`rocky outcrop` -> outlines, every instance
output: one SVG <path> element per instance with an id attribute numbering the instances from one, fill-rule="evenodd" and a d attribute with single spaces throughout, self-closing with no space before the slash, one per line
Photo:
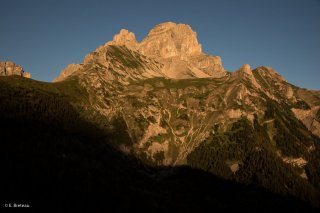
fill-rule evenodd
<path id="1" fill-rule="evenodd" d="M 222 65 L 221 57 L 217 56 L 212 56 L 202 53 L 202 46 L 198 42 L 196 34 L 189 25 L 181 24 L 176 24 L 171 22 L 167 22 L 158 25 L 151 29 L 146 38 L 140 44 L 139 50 L 142 54 L 152 58 L 155 58 L 164 64 L 162 72 L 169 78 L 177 79 L 198 78 L 204 78 L 213 77 L 218 78 L 223 77 L 226 73 Z"/>
<path id="2" fill-rule="evenodd" d="M 240 69 L 235 72 L 232 73 L 232 75 L 237 76 L 237 78 L 241 79 L 245 79 L 251 83 L 255 88 L 260 89 L 261 89 L 261 86 L 257 81 L 254 75 L 250 65 L 248 64 L 244 64 Z"/>
<path id="3" fill-rule="evenodd" d="M 244 64 L 241 69 L 242 69 L 243 72 L 249 74 L 247 75 L 252 75 L 252 71 L 250 65 L 248 64 Z"/>
<path id="4" fill-rule="evenodd" d="M 75 72 L 83 67 L 83 65 L 81 64 L 70 64 L 63 70 L 62 70 L 59 76 L 53 80 L 53 82 L 57 82 L 62 80 L 69 76 Z"/>
<path id="5" fill-rule="evenodd" d="M 303 123 L 313 134 L 318 136 L 319 138 L 320 136 L 320 119 L 317 118 L 317 114 L 320 112 L 320 108 L 319 106 L 315 106 L 310 109 L 299 109 L 293 108 L 291 109 L 294 114 L 299 120 L 303 122 Z"/>
<path id="6" fill-rule="evenodd" d="M 199 69 L 210 77 L 213 77 L 218 78 L 223 77 L 226 73 L 225 69 L 223 68 L 222 61 L 220 56 L 212 56 L 205 54 L 200 54 L 202 55 L 198 55 L 194 56 L 191 58 L 189 60 L 194 70 L 195 69 Z"/>
<path id="7" fill-rule="evenodd" d="M 125 29 L 121 29 L 119 33 L 120 34 L 118 34 L 114 36 L 113 41 L 107 42 L 106 45 L 114 45 L 125 46 L 130 49 L 133 50 L 137 50 L 139 46 L 139 45 L 135 37 L 134 33 L 130 32 L 129 31 Z"/>
<path id="8" fill-rule="evenodd" d="M 273 81 L 282 82 L 286 82 L 286 80 L 277 72 L 271 67 L 265 66 L 261 66 L 256 69 L 259 74 L 264 77 L 269 79 L 273 79 Z"/>
<path id="9" fill-rule="evenodd" d="M 307 163 L 307 161 L 303 158 L 301 157 L 297 158 L 287 157 L 283 157 L 282 160 L 286 163 L 290 164 L 297 167 L 301 167 L 300 168 L 305 166 Z"/>
<path id="10" fill-rule="evenodd" d="M 14 63 L 15 62 L 8 61 L 6 62 L 0 62 L 0 76 L 4 76 L 17 75 L 24 77 L 29 78 L 31 77 L 30 73 L 24 71 L 22 67 L 21 66 Z"/>

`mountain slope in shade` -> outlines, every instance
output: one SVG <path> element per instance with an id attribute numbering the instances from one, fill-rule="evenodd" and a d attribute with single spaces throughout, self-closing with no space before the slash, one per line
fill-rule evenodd
<path id="1" fill-rule="evenodd" d="M 77 83 L 72 81 L 50 84 L 23 78 L 13 76 L 9 77 L 0 77 L 0 129 L 1 137 L 0 144 L 2 176 L 1 187 L 2 201 L 4 205 L 9 203 L 28 204 L 32 212 L 59 212 L 64 211 L 79 212 L 126 212 L 134 210 L 150 210 L 158 212 L 176 211 L 181 212 L 192 212 L 209 210 L 223 212 L 237 211 L 268 212 L 275 209 L 308 212 L 316 212 L 319 210 L 294 197 L 279 195 L 255 186 L 248 186 L 225 180 L 207 172 L 186 167 L 163 167 L 159 168 L 146 166 L 132 157 L 127 156 L 107 145 L 114 140 L 119 140 L 119 135 L 111 135 L 84 119 L 81 115 L 79 106 L 70 104 L 75 102 L 80 103 L 87 99 L 86 93 Z"/>

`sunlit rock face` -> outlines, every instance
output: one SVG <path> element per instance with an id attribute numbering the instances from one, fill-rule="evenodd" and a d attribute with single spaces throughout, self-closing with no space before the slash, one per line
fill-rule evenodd
<path id="1" fill-rule="evenodd" d="M 171 22 L 167 22 L 158 25 L 152 29 L 150 31 L 147 37 L 141 42 L 139 50 L 144 55 L 157 59 L 164 65 L 162 71 L 166 77 L 176 79 L 200 78 L 217 77 L 223 77 L 225 73 L 220 56 L 212 56 L 202 53 L 202 48 L 200 43 L 198 42 L 196 34 L 189 25 L 181 24 L 176 24 Z"/>
<path id="2" fill-rule="evenodd" d="M 241 69 L 246 73 L 248 74 L 252 74 L 251 68 L 249 64 L 244 64 Z"/>
<path id="3" fill-rule="evenodd" d="M 68 66 L 62 71 L 60 76 L 55 79 L 55 81 L 61 81 L 77 71 L 81 72 L 83 65 L 94 64 L 102 65 L 107 68 L 115 71 L 120 67 L 115 67 L 114 60 L 119 59 L 127 61 L 128 63 L 137 62 L 140 66 L 128 67 L 117 71 L 117 73 L 130 73 L 130 79 L 137 79 L 155 77 L 164 77 L 172 79 L 214 78 L 220 78 L 226 75 L 226 71 L 223 67 L 220 56 L 213 56 L 203 53 L 201 45 L 198 41 L 196 34 L 189 25 L 183 24 L 178 24 L 171 22 L 168 22 L 157 25 L 149 31 L 148 35 L 143 39 L 141 43 L 137 42 L 134 33 L 122 28 L 119 33 L 114 36 L 112 41 L 106 43 L 87 55 L 83 60 L 83 64 Z M 119 50 L 126 53 L 126 57 L 119 57 L 117 47 L 121 48 Z M 110 81 L 115 79 L 113 73 L 109 73 L 105 75 L 111 77 Z M 134 69 L 134 72 L 129 71 L 129 69 Z M 115 54 L 117 56 L 109 58 Z M 133 73 L 138 73 L 138 76 Z"/>
<path id="4" fill-rule="evenodd" d="M 83 65 L 79 64 L 69 64 L 65 69 L 61 71 L 60 75 L 56 78 L 55 77 L 54 82 L 56 82 L 60 81 L 64 79 L 83 67 Z"/>
<path id="5" fill-rule="evenodd" d="M 304 123 L 304 124 L 313 134 L 318 136 L 319 138 L 320 136 L 320 121 L 319 117 L 320 113 L 320 106 L 314 106 L 310 108 L 312 109 L 299 109 L 293 108 L 291 109 L 295 116 Z"/>
<path id="6" fill-rule="evenodd" d="M 168 78 L 179 79 L 196 78 L 217 77 L 221 77 L 225 75 L 225 71 L 222 65 L 221 57 L 217 56 L 212 56 L 202 53 L 202 45 L 198 42 L 196 34 L 189 25 L 183 24 L 176 24 L 171 22 L 167 22 L 158 25 L 151 29 L 146 38 L 141 42 L 139 50 L 142 54 L 152 58 L 155 58 L 164 64 L 162 71 Z"/>
<path id="7" fill-rule="evenodd" d="M 113 39 L 113 41 L 107 42 L 106 46 L 107 45 L 114 45 L 125 46 L 130 49 L 133 50 L 137 50 L 139 46 L 139 45 L 135 37 L 134 33 L 130 32 L 129 31 L 125 29 L 121 29 L 119 33 L 120 34 L 115 35 Z"/>
<path id="8" fill-rule="evenodd" d="M 30 73 L 24 71 L 22 67 L 21 66 L 14 63 L 15 62 L 8 61 L 6 62 L 0 62 L 0 76 L 4 76 L 17 75 L 24 77 L 29 78 L 31 77 Z"/>
<path id="9" fill-rule="evenodd" d="M 165 58 L 173 57 L 178 56 L 182 58 L 201 54 L 202 52 L 201 44 L 198 43 L 196 34 L 189 25 L 181 24 L 176 24 L 171 22 L 167 22 L 158 25 L 151 29 L 147 36 L 141 43 L 139 48 L 142 54 L 149 56 Z"/>
<path id="10" fill-rule="evenodd" d="M 218 78 L 222 77 L 226 75 L 226 72 L 222 64 L 222 61 L 220 56 L 213 56 L 205 54 L 201 54 L 201 55 L 194 56 L 189 59 L 190 62 L 189 62 L 194 70 L 198 69 L 200 70 L 209 76 L 209 77 Z"/>

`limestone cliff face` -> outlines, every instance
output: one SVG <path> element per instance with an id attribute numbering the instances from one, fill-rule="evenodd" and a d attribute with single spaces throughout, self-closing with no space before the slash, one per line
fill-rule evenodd
<path id="1" fill-rule="evenodd" d="M 202 47 L 200 43 L 198 43 L 197 36 L 190 26 L 185 24 L 176 24 L 171 22 L 167 22 L 158 25 L 151 29 L 147 36 L 140 44 L 139 51 L 143 54 L 149 57 L 155 58 L 164 64 L 163 72 L 168 78 L 179 79 L 196 78 L 217 77 L 219 78 L 225 75 L 225 71 L 222 65 L 221 57 L 217 56 L 212 56 L 202 53 Z"/>
<path id="2" fill-rule="evenodd" d="M 24 77 L 29 78 L 31 77 L 30 73 L 24 71 L 22 67 L 21 66 L 14 63 L 15 62 L 8 61 L 6 62 L 0 62 L 0 76 L 4 76 L 17 75 Z"/>
<path id="3" fill-rule="evenodd" d="M 196 34 L 189 25 L 181 24 L 176 24 L 171 22 L 167 22 L 158 25 L 151 29 L 149 33 L 145 39 L 141 42 L 139 50 L 140 50 L 142 54 L 158 58 L 166 58 L 178 56 L 183 59 L 187 57 L 201 54 L 202 52 L 201 44 L 198 43 L 197 39 Z"/>
<path id="4" fill-rule="evenodd" d="M 202 54 L 200 55 L 194 56 L 189 59 L 190 63 L 193 68 L 194 69 L 198 69 L 207 74 L 209 77 L 220 78 L 226 75 L 226 72 L 224 68 L 223 69 L 222 61 L 220 56 L 211 56 L 206 54 Z"/>

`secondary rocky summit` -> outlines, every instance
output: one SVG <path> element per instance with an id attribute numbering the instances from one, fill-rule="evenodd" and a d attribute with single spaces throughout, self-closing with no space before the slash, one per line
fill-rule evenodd
<path id="1" fill-rule="evenodd" d="M 122 79 L 118 79 L 121 83 L 129 79 L 140 79 L 144 77 L 164 77 L 174 79 L 203 78 L 210 78 L 222 77 L 226 74 L 220 56 L 211 56 L 202 52 L 202 47 L 198 42 L 196 34 L 189 25 L 167 22 L 158 25 L 151 29 L 147 36 L 139 43 L 136 39 L 134 34 L 125 29 L 120 30 L 120 33 L 114 36 L 113 40 L 108 42 L 86 56 L 82 64 L 67 66 L 54 81 L 61 81 L 76 71 L 82 71 L 85 65 L 94 63 L 98 63 L 110 70 L 118 71 L 121 73 L 126 72 Z M 112 60 L 109 53 L 125 53 L 122 59 L 128 62 L 126 69 L 130 68 L 135 70 L 128 73 L 122 69 L 119 70 L 111 64 Z M 121 76 L 112 75 L 109 71 L 109 79 L 113 80 Z M 124 47 L 130 51 L 125 50 L 120 47 Z M 138 64 L 133 63 L 133 61 L 138 61 Z M 135 71 L 139 76 L 134 74 Z M 115 46 L 121 48 L 113 48 Z"/>
<path id="2" fill-rule="evenodd" d="M 24 71 L 22 67 L 21 66 L 14 63 L 15 62 L 8 61 L 6 62 L 0 62 L 0 76 L 4 76 L 17 75 L 24 77 L 29 78 L 31 77 L 30 73 Z"/>

